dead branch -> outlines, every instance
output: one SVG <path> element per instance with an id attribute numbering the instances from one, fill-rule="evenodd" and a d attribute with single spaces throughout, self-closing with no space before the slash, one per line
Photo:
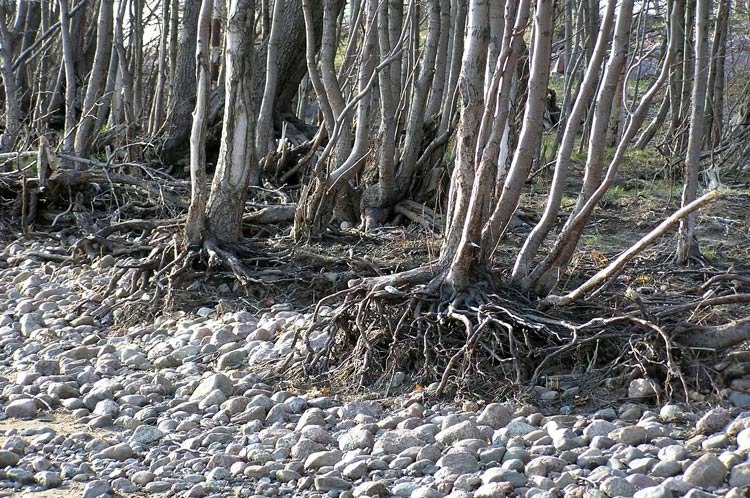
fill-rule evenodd
<path id="1" fill-rule="evenodd" d="M 750 317 L 738 320 L 734 320 L 722 325 L 716 326 L 706 326 L 687 323 L 680 324 L 675 327 L 672 333 L 672 337 L 678 342 L 688 347 L 697 348 L 704 348 L 716 350 L 721 350 L 738 345 L 746 341 L 750 340 Z"/>
<path id="2" fill-rule="evenodd" d="M 706 194 L 678 210 L 666 219 L 655 228 L 606 267 L 601 270 L 577 288 L 562 296 L 551 295 L 541 301 L 540 307 L 561 306 L 568 305 L 582 298 L 585 294 L 619 274 L 628 262 L 652 243 L 676 225 L 684 217 L 707 204 L 713 202 L 719 198 L 719 192 L 715 190 Z"/>
<path id="3" fill-rule="evenodd" d="M 666 310 L 656 314 L 656 317 L 661 320 L 678 314 L 687 311 L 693 311 L 693 312 L 715 306 L 731 304 L 735 304 L 750 303 L 750 294 L 745 293 L 741 294 L 735 294 L 699 300 L 679 305 L 674 306 Z"/>
<path id="4" fill-rule="evenodd" d="M 293 221 L 296 208 L 296 204 L 286 204 L 282 205 L 269 205 L 261 208 L 254 212 L 248 213 L 243 216 L 243 223 L 258 224 L 272 224 Z"/>
<path id="5" fill-rule="evenodd" d="M 82 171 L 66 169 L 59 169 L 52 174 L 49 178 L 50 183 L 69 187 L 90 184 L 119 184 L 130 185 L 146 191 L 150 194 L 159 197 L 173 205 L 182 209 L 187 209 L 188 204 L 177 195 L 170 193 L 163 189 L 161 185 L 155 184 L 146 180 L 128 175 L 113 173 L 99 173 L 91 171 Z"/>
<path id="6" fill-rule="evenodd" d="M 726 273 L 724 274 L 714 275 L 698 288 L 698 293 L 701 294 L 709 287 L 715 283 L 721 281 L 735 281 L 743 283 L 750 283 L 750 276 L 734 273 Z"/>

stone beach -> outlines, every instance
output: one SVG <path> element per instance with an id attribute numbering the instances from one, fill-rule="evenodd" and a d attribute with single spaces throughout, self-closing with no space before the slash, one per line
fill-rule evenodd
<path id="1" fill-rule="evenodd" d="M 740 405 L 684 407 L 673 403 L 657 407 L 628 401 L 590 413 L 543 414 L 532 406 L 488 400 L 433 404 L 418 390 L 382 402 L 363 399 L 343 399 L 320 390 L 299 391 L 267 384 L 261 362 L 324 347 L 326 338 L 317 335 L 293 345 L 295 332 L 311 318 L 282 304 L 256 316 L 246 311 L 220 314 L 206 307 L 188 315 L 154 318 L 149 324 L 124 328 L 111 326 L 111 314 L 96 311 L 115 302 L 103 296 L 115 271 L 114 258 L 104 257 L 91 266 L 68 267 L 24 259 L 21 245 L 10 245 L 9 267 L 0 269 L 0 497 L 52 490 L 76 490 L 85 498 L 102 496 L 257 497 L 292 497 L 533 498 L 676 498 L 743 497 L 750 486 L 750 413 Z M 651 387 L 636 381 L 630 391 Z"/>

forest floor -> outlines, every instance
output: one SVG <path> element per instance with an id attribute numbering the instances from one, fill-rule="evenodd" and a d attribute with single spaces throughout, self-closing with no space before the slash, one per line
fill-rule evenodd
<path id="1" fill-rule="evenodd" d="M 50 208 L 41 215 L 43 220 L 30 235 L 20 236 L 18 224 L 11 215 L 12 202 L 7 201 L 0 214 L 8 222 L 0 224 L 0 240 L 5 241 L 5 266 L 29 256 L 67 267 L 82 266 L 103 271 L 96 290 L 101 297 L 95 312 L 112 314 L 108 319 L 115 326 L 129 326 L 175 312 L 194 313 L 201 308 L 223 313 L 245 310 L 258 316 L 273 309 L 312 311 L 320 299 L 346 289 L 352 280 L 407 270 L 435 260 L 440 252 L 441 234 L 429 233 L 417 225 L 395 224 L 364 233 L 356 229 L 331 232 L 318 239 L 296 244 L 288 236 L 288 225 L 245 225 L 244 262 L 249 280 L 241 287 L 232 272 L 212 267 L 207 273 L 197 268 L 188 274 L 167 299 L 144 306 L 145 297 L 155 297 L 147 285 L 134 296 L 116 281 L 132 278 L 132 270 L 144 262 L 157 242 L 178 237 L 180 218 L 169 218 L 161 228 L 157 219 L 149 230 L 127 230 L 100 236 L 112 222 L 112 215 L 100 206 L 72 201 L 68 209 Z M 697 232 L 704 258 L 702 263 L 683 267 L 675 265 L 676 231 L 670 232 L 639 254 L 595 299 L 581 301 L 571 306 L 542 313 L 535 309 L 533 300 L 504 286 L 516 253 L 544 207 L 551 171 L 535 171 L 517 214 L 522 223 L 509 232 L 497 250 L 491 283 L 481 280 L 477 285 L 523 315 L 526 311 L 551 321 L 566 320 L 578 324 L 601 318 L 644 312 L 673 324 L 683 320 L 704 325 L 716 325 L 747 316 L 745 303 L 700 307 L 704 298 L 746 293 L 750 286 L 750 187 L 745 177 L 725 178 L 720 199 L 699 213 Z M 645 235 L 680 206 L 680 184 L 659 168 L 664 160 L 651 150 L 629 152 L 616 185 L 610 188 L 589 224 L 558 292 L 576 287 Z M 573 366 L 565 356 L 549 367 L 546 377 L 575 375 L 599 368 L 608 371 L 615 360 L 627 372 L 639 363 L 622 356 L 621 345 L 602 343 L 604 350 L 582 350 Z M 717 392 L 723 385 L 719 375 L 686 370 L 700 384 L 699 390 Z M 572 181 L 563 200 L 560 221 L 573 208 L 580 185 Z M 681 358 L 689 363 L 701 357 L 710 366 L 714 351 L 692 351 Z M 604 390 L 617 399 L 625 397 L 625 386 L 613 391 L 610 386 Z M 639 305 L 626 296 L 626 289 L 633 288 L 642 301 Z M 8 248 L 15 244 L 17 255 L 8 259 Z M 574 156 L 576 167 L 581 169 L 585 158 Z M 49 229 L 50 219 L 57 219 L 57 228 Z"/>

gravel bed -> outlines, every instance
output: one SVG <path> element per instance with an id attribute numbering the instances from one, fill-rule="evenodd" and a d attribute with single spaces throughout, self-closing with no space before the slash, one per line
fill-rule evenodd
<path id="1" fill-rule="evenodd" d="M 194 316 L 154 319 L 153 324 L 122 329 L 92 318 L 92 311 L 104 304 L 101 295 L 115 269 L 115 260 L 107 255 L 92 266 L 75 268 L 24 260 L 20 244 L 7 250 L 19 258 L 0 272 L 0 497 L 55 490 L 86 498 L 102 496 L 255 497 L 334 497 L 490 498 L 510 496 L 529 498 L 598 498 L 743 497 L 750 486 L 750 412 L 738 407 L 716 407 L 696 413 L 672 404 L 651 410 L 633 402 L 587 414 L 542 415 L 532 407 L 508 403 L 462 403 L 430 405 L 418 391 L 389 400 L 387 406 L 371 400 L 343 400 L 317 392 L 299 392 L 266 384 L 262 373 L 252 373 L 248 366 L 291 353 L 294 331 L 310 317 L 280 305 L 259 317 L 243 311 L 216 316 L 215 310 L 201 307 Z M 321 335 L 295 347 L 301 353 L 325 346 Z M 649 389 L 641 381 L 630 389 Z"/>

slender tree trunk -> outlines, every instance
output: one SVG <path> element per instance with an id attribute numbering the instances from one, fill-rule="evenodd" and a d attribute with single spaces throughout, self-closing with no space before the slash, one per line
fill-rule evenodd
<path id="1" fill-rule="evenodd" d="M 323 114 L 325 126 L 327 130 L 333 130 L 335 123 L 335 118 L 321 77 L 318 70 L 315 58 L 315 51 L 313 19 L 312 8 L 309 0 L 302 0 L 302 6 L 305 20 L 307 37 L 306 44 L 306 54 L 309 79 L 317 96 L 321 112 Z M 304 111 L 301 105 L 299 114 L 302 115 Z M 257 136 L 260 137 L 263 133 L 258 131 Z M 261 153 L 256 152 L 259 157 L 263 157 Z"/>
<path id="2" fill-rule="evenodd" d="M 166 89 L 166 84 L 168 80 L 167 65 L 167 59 L 168 39 L 169 39 L 170 0 L 164 0 L 162 7 L 162 19 L 158 59 L 158 69 L 157 80 L 153 104 L 153 110 L 149 127 L 149 131 L 152 135 L 156 134 L 161 127 L 164 116 L 164 105 Z"/>
<path id="3" fill-rule="evenodd" d="M 697 0 L 695 12 L 695 45 L 694 82 L 692 95 L 691 122 L 685 165 L 685 173 L 682 197 L 682 207 L 686 206 L 697 198 L 701 147 L 705 114 L 706 87 L 708 68 L 708 22 L 710 14 L 710 0 Z M 680 227 L 678 236 L 677 257 L 679 263 L 684 264 L 691 259 L 700 255 L 699 245 L 695 232 L 697 214 L 691 213 L 680 222 Z"/>
<path id="4" fill-rule="evenodd" d="M 240 239 L 247 188 L 251 176 L 257 175 L 257 164 L 254 159 L 255 117 L 253 106 L 254 46 L 254 0 L 230 0 L 227 5 L 227 22 L 225 40 L 225 102 L 220 152 L 206 211 L 209 234 L 220 243 L 235 243 Z"/>
<path id="5" fill-rule="evenodd" d="M 464 31 L 466 26 L 467 14 L 466 3 L 462 0 L 453 0 L 455 3 L 455 9 L 451 8 L 454 13 L 449 46 L 451 50 L 449 71 L 447 73 L 446 89 L 441 108 L 441 119 L 439 128 L 441 132 L 446 132 L 450 127 L 450 121 L 452 113 L 453 96 L 458 83 L 460 73 L 462 70 L 462 61 L 464 50 Z"/>
<path id="6" fill-rule="evenodd" d="M 726 51 L 729 23 L 730 0 L 720 0 L 715 20 L 713 38 L 711 45 L 711 57 L 708 77 L 706 103 L 705 109 L 706 115 L 704 127 L 704 143 L 714 147 L 718 146 L 721 140 L 724 112 L 724 80 Z"/>
<path id="7" fill-rule="evenodd" d="M 114 36 L 114 43 L 118 53 L 119 65 L 119 71 L 122 91 L 121 95 L 125 121 L 128 129 L 137 124 L 136 111 L 134 100 L 134 89 L 133 76 L 128 66 L 128 61 L 124 43 L 123 24 L 124 20 L 125 10 L 128 4 L 127 0 L 119 0 L 119 4 L 115 21 Z"/>
<path id="8" fill-rule="evenodd" d="M 112 110 L 112 104 L 115 97 L 114 94 L 116 90 L 119 70 L 119 58 L 117 50 L 113 45 L 110 50 L 110 54 L 107 79 L 100 105 L 97 110 L 97 120 L 101 123 L 105 123 Z M 115 122 L 117 120 L 111 120 Z"/>
<path id="9" fill-rule="evenodd" d="M 169 47 L 169 87 L 170 91 L 168 95 L 167 108 L 173 108 L 174 93 L 174 89 L 176 85 L 177 61 L 179 48 L 178 47 L 179 15 L 179 0 L 164 0 L 172 3 L 170 10 Z"/>
<path id="10" fill-rule="evenodd" d="M 68 4 L 68 0 L 59 0 L 62 44 L 63 50 L 63 61 L 65 72 L 65 115 L 64 136 L 62 142 L 62 150 L 68 152 L 73 151 L 74 147 L 76 118 L 75 114 L 76 94 L 76 84 L 73 49 L 70 37 L 70 21 Z"/>
<path id="11" fill-rule="evenodd" d="M 453 262 L 445 281 L 454 290 L 462 290 L 468 281 L 471 262 L 465 255 L 458 252 L 461 241 L 474 184 L 475 168 L 474 158 L 477 145 L 477 131 L 480 127 L 483 115 L 483 110 L 485 59 L 489 39 L 488 12 L 489 0 L 470 0 L 466 20 L 466 37 L 459 77 L 460 107 L 459 123 L 455 138 L 456 162 L 452 173 L 446 220 L 446 234 L 441 252 L 442 258 Z M 461 35 L 456 31 L 454 35 L 454 41 Z"/>
<path id="12" fill-rule="evenodd" d="M 681 133 L 681 90 L 683 79 L 683 67 L 682 62 L 685 56 L 684 50 L 685 38 L 685 0 L 669 0 L 670 12 L 670 18 L 676 18 L 680 24 L 674 32 L 676 33 L 676 38 L 673 45 L 675 66 L 670 74 L 669 92 L 670 96 L 670 131 L 671 141 L 675 143 Z"/>
<path id="13" fill-rule="evenodd" d="M 626 60 L 632 16 L 633 0 L 623 0 L 617 17 L 613 45 L 597 97 L 595 110 L 589 138 L 585 173 L 583 186 L 575 210 L 579 211 L 601 183 L 608 126 L 612 111 L 613 103 L 622 75 L 622 71 Z"/>
<path id="14" fill-rule="evenodd" d="M 554 175 L 550 189 L 549 197 L 542 217 L 527 238 L 517 256 L 513 271 L 513 280 L 517 285 L 527 276 L 531 269 L 532 262 L 542 243 L 549 233 L 556 221 L 563 195 L 571 160 L 571 156 L 580 127 L 581 120 L 596 89 L 601 66 L 607 51 L 614 15 L 616 0 L 609 0 L 604 12 L 595 46 L 575 103 L 566 122 L 565 130 L 557 157 Z"/>
<path id="15" fill-rule="evenodd" d="M 435 73 L 433 77 L 433 83 L 427 107 L 426 114 L 429 118 L 439 113 L 446 89 L 446 79 L 448 71 L 449 59 L 449 43 L 451 20 L 450 0 L 440 0 L 440 36 L 436 55 L 435 68 Z"/>
<path id="16" fill-rule="evenodd" d="M 396 199 L 403 198 L 406 194 L 416 169 L 416 163 L 419 156 L 422 139 L 424 135 L 425 111 L 429 89 L 433 81 L 439 39 L 440 21 L 440 14 L 438 0 L 430 0 L 428 4 L 428 22 L 427 35 L 422 57 L 419 73 L 415 82 L 406 128 L 406 133 L 398 170 L 395 180 L 396 192 Z M 390 202 L 396 200 L 391 197 Z"/>
<path id="17" fill-rule="evenodd" d="M 112 50 L 113 6 L 113 0 L 103 0 L 100 2 L 97 35 L 97 43 L 93 66 L 89 78 L 83 105 L 83 111 L 75 137 L 75 142 L 74 146 L 76 154 L 83 156 L 89 155 L 99 125 L 97 109 L 105 87 Z"/>
<path id="18" fill-rule="evenodd" d="M 635 149 L 642 150 L 647 146 L 664 124 L 669 110 L 670 105 L 669 90 L 665 94 L 656 116 L 654 118 L 635 143 Z"/>
<path id="19" fill-rule="evenodd" d="M 550 252 L 530 273 L 520 286 L 525 289 L 533 289 L 538 295 L 546 296 L 554 289 L 573 255 L 584 228 L 598 204 L 614 180 L 631 141 L 645 120 L 652 101 L 668 79 L 675 53 L 670 46 L 667 59 L 662 66 L 659 76 L 644 95 L 629 120 L 622 137 L 609 164 L 607 172 L 599 186 L 581 208 L 573 213 L 562 228 Z M 673 12 L 670 21 L 670 45 L 676 39 L 675 32 L 680 28 Z M 624 9 L 633 7 L 620 3 L 620 15 Z"/>
<path id="20" fill-rule="evenodd" d="M 186 245 L 194 247 L 199 246 L 204 240 L 206 225 L 205 211 L 207 202 L 206 167 L 206 154 L 205 150 L 208 116 L 208 102 L 211 85 L 210 64 L 210 29 L 213 0 L 202 0 L 197 22 L 196 51 L 195 55 L 197 71 L 196 105 L 193 115 L 190 143 L 191 199 L 185 226 Z"/>
<path id="21" fill-rule="evenodd" d="M 143 14 L 144 0 L 130 0 L 131 14 L 130 28 L 132 60 L 131 82 L 132 88 L 132 112 L 135 124 L 139 123 L 142 112 L 143 102 L 142 76 L 143 72 Z"/>
<path id="22" fill-rule="evenodd" d="M 508 225 L 516 208 L 535 156 L 540 146 L 546 102 L 549 74 L 554 4 L 553 0 L 537 0 L 534 21 L 534 41 L 526 106 L 521 130 L 511 165 L 495 210 L 482 232 L 482 246 L 483 260 L 488 261 L 498 242 Z"/>
<path id="23" fill-rule="evenodd" d="M 276 97 L 278 74 L 278 62 L 277 62 L 281 32 L 281 24 L 284 6 L 284 0 L 275 0 L 274 5 L 271 28 L 267 46 L 266 61 L 265 85 L 257 122 L 257 137 L 255 146 L 258 159 L 265 157 L 268 152 L 272 150 L 271 143 L 273 136 L 272 114 Z"/>
<path id="24" fill-rule="evenodd" d="M 11 34 L 6 23 L 6 19 L 8 15 L 8 6 L 6 2 L 0 2 L 0 73 L 2 77 L 4 87 L 5 121 L 5 128 L 0 139 L 0 151 L 7 152 L 13 148 L 21 128 L 21 110 L 19 105 L 18 90 L 16 84 L 16 76 L 12 70 L 13 58 Z"/>
<path id="25" fill-rule="evenodd" d="M 183 3 L 181 26 L 175 71 L 174 83 L 172 87 L 173 95 L 164 126 L 166 136 L 160 148 L 160 155 L 165 162 L 172 163 L 181 158 L 191 129 L 192 118 L 191 114 L 195 106 L 196 84 L 196 62 L 195 58 L 196 46 L 197 20 L 201 4 L 197 0 L 189 1 Z"/>

